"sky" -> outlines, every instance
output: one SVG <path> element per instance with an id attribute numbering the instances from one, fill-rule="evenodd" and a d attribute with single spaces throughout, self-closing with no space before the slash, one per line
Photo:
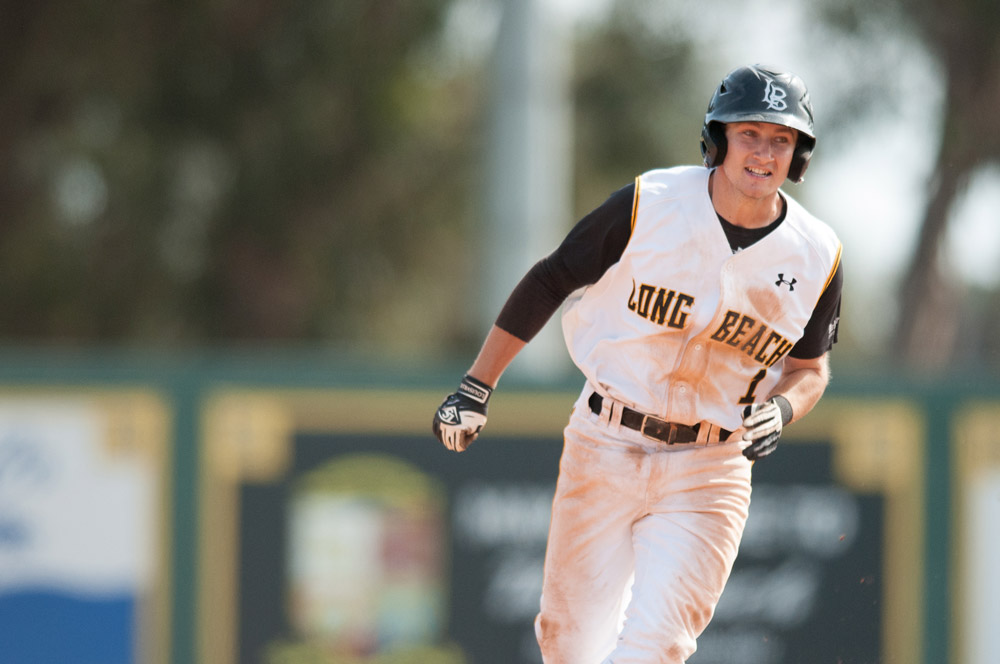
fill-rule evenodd
<path id="1" fill-rule="evenodd" d="M 809 172 L 812 206 L 844 235 L 858 268 L 867 276 L 886 276 L 902 270 L 914 244 L 939 131 L 937 125 L 942 98 L 939 69 L 920 44 L 899 34 L 887 34 L 878 55 L 895 59 L 896 82 L 901 92 L 899 106 L 889 113 L 867 119 L 850 141 L 842 141 L 826 151 L 821 143 Z M 722 68 L 755 62 L 783 65 L 801 75 L 809 86 L 818 117 L 818 129 L 822 129 L 822 105 L 845 72 L 835 66 L 838 54 L 814 43 L 810 28 L 811 3 L 807 0 L 748 0 L 741 2 L 692 3 L 659 2 L 659 20 L 680 25 L 687 33 L 702 39 L 708 67 L 716 61 Z M 994 222 L 1000 199 L 1000 171 L 993 169 L 975 179 L 956 210 L 947 258 L 958 274 L 972 284 L 994 286 L 1000 283 L 1000 226 Z M 582 20 L 600 20 L 611 0 L 548 0 L 565 12 L 580 11 Z M 982 260 L 968 260 L 972 256 L 982 256 Z M 715 32 L 703 26 L 716 26 Z"/>
<path id="2" fill-rule="evenodd" d="M 844 245 L 846 315 L 851 317 L 850 331 L 859 338 L 884 338 L 892 334 L 898 286 L 916 243 L 940 135 L 939 120 L 943 98 L 941 73 L 933 58 L 920 43 L 901 32 L 885 34 L 874 57 L 889 58 L 893 63 L 898 102 L 884 112 L 863 118 L 855 130 L 824 145 L 822 130 L 823 102 L 834 97 L 839 78 L 844 76 L 836 48 L 810 43 L 808 0 L 751 0 L 741 3 L 703 3 L 697 21 L 702 24 L 740 26 L 723 40 L 715 40 L 718 61 L 783 63 L 806 80 L 817 114 L 818 146 L 807 174 L 807 207 L 836 230 Z M 1000 283 L 1000 229 L 996 212 L 1000 207 L 1000 168 L 979 172 L 953 209 L 942 257 L 945 268 L 961 281 L 973 287 L 996 288 Z M 785 185 L 791 195 L 798 197 L 795 185 Z"/>
<path id="3" fill-rule="evenodd" d="M 754 0 L 695 3 L 678 0 L 649 1 L 646 20 L 664 30 L 678 31 L 699 40 L 704 56 L 700 66 L 705 71 L 718 71 L 719 80 L 735 66 L 757 62 L 781 66 L 800 74 L 808 85 L 817 116 L 818 147 L 807 174 L 807 186 L 786 185 L 785 189 L 836 230 L 842 241 L 849 286 L 856 285 L 852 298 L 858 335 L 889 335 L 893 318 L 882 313 L 893 309 L 897 284 L 915 244 L 939 135 L 938 118 L 943 95 L 939 67 L 919 43 L 888 25 L 876 34 L 877 50 L 872 57 L 892 59 L 897 104 L 879 115 L 869 114 L 853 131 L 837 133 L 834 139 L 823 141 L 823 102 L 835 99 L 844 79 L 853 73 L 842 64 L 852 60 L 836 52 L 837 45 L 818 44 L 811 25 L 809 0 Z M 956 277 L 973 286 L 992 287 L 1000 286 L 1000 224 L 996 224 L 996 210 L 1000 208 L 1000 168 L 980 172 L 954 210 L 943 259 Z M 459 0 L 453 15 L 452 28 L 457 49 L 472 53 L 489 43 L 496 30 L 501 3 L 496 0 Z M 536 0 L 568 20 L 583 23 L 603 20 L 613 0 Z M 717 80 L 706 86 L 706 103 Z"/>

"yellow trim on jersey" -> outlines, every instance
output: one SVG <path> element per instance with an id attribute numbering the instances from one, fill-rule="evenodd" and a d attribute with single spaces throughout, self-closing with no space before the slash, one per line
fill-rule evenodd
<path id="1" fill-rule="evenodd" d="M 821 292 L 825 292 L 832 280 L 838 268 L 840 263 L 843 246 L 841 243 L 838 248 L 834 262 L 831 270 Z"/>
<path id="2" fill-rule="evenodd" d="M 843 246 L 841 242 L 838 247 L 832 267 L 816 301 L 813 306 L 813 310 L 818 305 L 819 301 L 825 293 L 838 269 L 840 263 Z"/>
<path id="3" fill-rule="evenodd" d="M 631 218 L 630 225 L 630 231 L 634 232 L 635 225 L 638 209 L 640 193 L 640 188 L 641 176 L 637 176 L 635 179 L 635 188 Z"/>

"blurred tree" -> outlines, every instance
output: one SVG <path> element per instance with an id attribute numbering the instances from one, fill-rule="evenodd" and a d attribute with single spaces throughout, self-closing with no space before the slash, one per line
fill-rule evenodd
<path id="1" fill-rule="evenodd" d="M 468 128 L 479 116 L 478 88 L 466 79 L 437 75 L 422 57 L 437 39 L 449 0 L 369 0 L 365 2 L 201 0 L 79 3 L 62 0 L 21 3 L 4 0 L 0 25 L 0 201 L 0 336 L 8 340 L 47 339 L 68 342 L 180 343 L 248 339 L 296 340 L 414 338 L 448 328 L 431 322 L 453 316 L 445 255 L 461 255 L 460 219 L 467 215 L 475 174 Z M 416 298 L 430 283 L 441 291 L 441 298 Z"/>
<path id="2" fill-rule="evenodd" d="M 954 367 L 954 360 L 962 355 L 973 366 L 981 365 L 983 357 L 972 357 L 959 346 L 966 341 L 983 337 L 982 331 L 965 327 L 988 318 L 967 310 L 971 303 L 984 300 L 971 294 L 947 274 L 940 257 L 952 211 L 976 171 L 997 163 L 1000 158 L 1000 16 L 1000 4 L 992 0 L 898 0 L 892 3 L 873 3 L 861 1 L 830 3 L 824 22 L 852 34 L 871 37 L 870 27 L 874 24 L 915 32 L 939 65 L 944 89 L 940 140 L 930 178 L 916 246 L 900 283 L 900 308 L 890 350 L 899 364 L 915 369 L 935 371 Z M 882 80 L 892 86 L 892 59 L 870 63 L 879 73 L 868 80 Z M 927 103 L 916 98 L 902 103 Z"/>
<path id="3" fill-rule="evenodd" d="M 410 351 L 465 350 L 480 340 L 461 282 L 474 268 L 467 241 L 481 213 L 486 58 L 448 62 L 442 28 L 462 13 L 467 23 L 450 30 L 489 41 L 482 17 L 500 0 L 370 0 L 365 2 L 186 0 L 1 2 L 4 18 L 0 28 L 0 229 L 0 339 L 88 343 L 193 344 L 245 340 L 328 342 Z M 1000 6 L 989 0 L 899 0 L 893 3 L 831 2 L 815 24 L 872 45 L 890 31 L 918 34 L 942 67 L 945 118 L 919 241 L 901 286 L 901 308 L 892 348 L 902 363 L 943 365 L 955 356 L 959 326 L 990 318 L 959 311 L 964 303 L 937 259 L 951 208 L 976 169 L 996 161 L 1000 144 L 994 111 L 1000 101 Z M 699 161 L 697 142 L 706 99 L 703 43 L 677 15 L 688 5 L 650 0 L 614 0 L 606 20 L 585 25 L 575 51 L 574 215 L 584 214 L 647 167 Z M 843 70 L 865 74 L 846 77 L 826 127 L 864 113 L 873 98 L 897 104 L 892 58 L 848 47 L 837 49 Z"/>
<path id="4" fill-rule="evenodd" d="M 945 276 L 939 255 L 952 208 L 976 171 L 1000 160 L 1000 37 L 1000 4 L 992 0 L 910 0 L 912 11 L 931 50 L 937 57 L 945 73 L 945 91 L 941 139 L 916 248 L 902 282 L 902 307 L 897 329 L 900 359 L 911 366 L 947 369 L 958 353 L 964 300 Z"/>
<path id="5" fill-rule="evenodd" d="M 576 50 L 574 91 L 575 99 L 575 209 L 580 216 L 598 205 L 616 189 L 632 182 L 637 175 L 648 169 L 684 163 L 701 163 L 699 140 L 702 121 L 711 91 L 695 67 L 696 59 L 690 37 L 679 30 L 664 29 L 662 24 L 648 20 L 651 14 L 662 13 L 658 3 L 647 0 L 617 0 L 607 20 L 581 32 Z"/>

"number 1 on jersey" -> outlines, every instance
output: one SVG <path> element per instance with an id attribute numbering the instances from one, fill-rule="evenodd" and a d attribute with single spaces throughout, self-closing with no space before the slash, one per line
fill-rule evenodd
<path id="1" fill-rule="evenodd" d="M 753 404 L 756 398 L 755 391 L 760 382 L 765 378 L 767 372 L 766 368 L 758 371 L 752 379 L 749 385 L 747 392 L 739 399 L 738 403 L 742 405 Z"/>

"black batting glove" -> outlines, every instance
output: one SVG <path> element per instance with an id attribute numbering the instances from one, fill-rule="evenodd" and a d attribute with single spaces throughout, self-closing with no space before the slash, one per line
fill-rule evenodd
<path id="1" fill-rule="evenodd" d="M 433 434 L 449 449 L 456 452 L 462 452 L 474 441 L 487 421 L 488 402 L 493 390 L 490 386 L 466 374 L 456 391 L 447 396 L 434 415 L 432 426 Z"/>
<path id="2" fill-rule="evenodd" d="M 769 455 L 776 449 L 784 425 L 792 419 L 792 410 L 790 404 L 783 396 L 777 395 L 765 403 L 748 405 L 744 410 L 742 424 L 746 431 L 743 435 L 743 440 L 751 443 L 741 451 L 748 460 L 754 461 Z"/>

